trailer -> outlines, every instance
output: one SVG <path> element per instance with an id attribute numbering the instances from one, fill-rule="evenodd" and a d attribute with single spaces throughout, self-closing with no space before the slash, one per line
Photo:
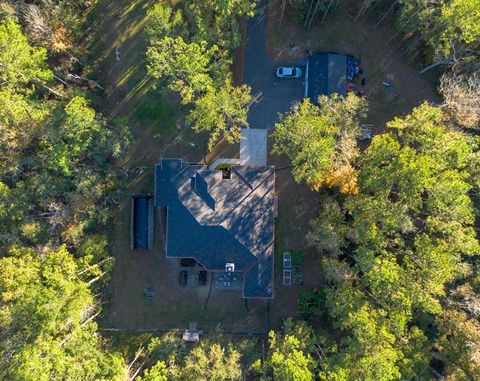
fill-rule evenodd
<path id="1" fill-rule="evenodd" d="M 141 251 L 151 250 L 153 247 L 154 221 L 154 211 L 153 196 L 149 195 L 133 195 L 131 199 L 131 218 L 130 241 L 131 250 L 143 250 Z"/>

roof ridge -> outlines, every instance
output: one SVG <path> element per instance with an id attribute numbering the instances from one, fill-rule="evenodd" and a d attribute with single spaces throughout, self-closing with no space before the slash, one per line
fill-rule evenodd
<path id="1" fill-rule="evenodd" d="M 232 169 L 238 178 L 242 180 L 245 184 L 248 187 L 252 190 L 253 190 L 253 186 L 242 176 L 235 167 L 236 166 L 232 166 Z"/>
<path id="2" fill-rule="evenodd" d="M 259 202 L 265 198 L 270 191 L 275 188 L 274 184 L 273 186 L 268 188 L 264 194 L 255 202 L 255 204 L 248 208 L 248 209 L 249 214 L 258 203 Z M 222 227 L 224 227 L 235 239 L 236 240 L 251 253 L 253 252 L 248 248 L 245 245 L 245 244 L 240 241 L 240 239 L 235 236 L 230 230 L 226 228 L 222 225 Z M 256 189 L 249 194 L 249 196 L 255 192 L 258 188 L 258 186 Z M 220 222 L 223 223 L 224 221 Z"/>
<path id="3" fill-rule="evenodd" d="M 275 173 L 271 174 L 260 182 L 253 190 L 251 186 L 249 187 L 252 189 L 246 196 L 241 199 L 235 207 L 230 210 L 218 224 L 217 226 L 222 224 L 233 212 L 235 210 L 253 193 L 263 184 L 268 180 L 270 179 L 270 177 Z"/>

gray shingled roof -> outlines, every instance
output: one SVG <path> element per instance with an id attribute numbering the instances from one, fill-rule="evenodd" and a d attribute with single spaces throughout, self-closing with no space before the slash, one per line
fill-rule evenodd
<path id="1" fill-rule="evenodd" d="M 213 271 L 224 271 L 226 263 L 235 262 L 235 271 L 242 271 L 244 276 L 243 293 L 244 298 L 273 298 L 274 193 L 275 181 L 274 166 L 232 166 L 231 179 L 223 179 L 221 170 L 208 170 L 205 165 L 185 163 L 180 159 L 163 159 L 156 166 L 155 205 L 167 207 L 167 234 L 166 253 L 169 258 L 193 257 L 206 268 Z"/>
<path id="2" fill-rule="evenodd" d="M 307 72 L 305 96 L 316 102 L 319 95 L 329 95 L 333 93 L 337 93 L 342 96 L 346 96 L 346 83 L 347 61 L 347 56 L 339 54 L 327 53 L 316 53 L 314 54 L 310 54 L 307 59 Z"/>

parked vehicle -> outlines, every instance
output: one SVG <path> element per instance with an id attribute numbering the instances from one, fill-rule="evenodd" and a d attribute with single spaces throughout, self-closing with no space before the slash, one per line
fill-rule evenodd
<path id="1" fill-rule="evenodd" d="M 298 67 L 291 66 L 293 67 L 278 67 L 276 70 L 276 76 L 280 78 L 301 78 L 303 73 L 302 74 L 302 70 Z"/>

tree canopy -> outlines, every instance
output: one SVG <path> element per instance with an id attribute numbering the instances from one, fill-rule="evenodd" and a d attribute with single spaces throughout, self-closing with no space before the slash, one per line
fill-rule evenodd
<path id="1" fill-rule="evenodd" d="M 0 258 L 0 292 L 2 300 L 0 325 L 2 334 L 0 345 L 2 378 L 17 380 L 33 379 L 40 380 L 61 380 L 68 378 L 73 380 L 104 379 L 122 379 L 125 374 L 123 359 L 117 355 L 102 351 L 101 341 L 96 332 L 96 323 L 92 320 L 97 310 L 97 305 L 86 282 L 78 275 L 80 271 L 77 266 L 74 258 L 63 245 L 58 251 L 48 251 L 39 253 L 27 248 L 13 248 L 8 256 Z"/>
<path id="2" fill-rule="evenodd" d="M 329 97 L 323 96 L 318 98 L 319 107 L 306 98 L 298 106 L 294 106 L 289 114 L 281 116 L 272 135 L 275 140 L 273 148 L 274 153 L 287 155 L 292 162 L 293 169 L 292 174 L 297 182 L 304 181 L 313 189 L 318 189 L 325 184 L 338 186 L 343 193 L 357 193 L 356 174 L 352 166 L 353 161 L 358 155 L 356 140 L 360 134 L 359 118 L 365 115 L 367 104 L 364 99 L 351 94 L 344 98 L 336 94 Z"/>
<path id="3" fill-rule="evenodd" d="M 0 20 L 0 52 L 2 57 L 0 99 L 0 206 L 0 291 L 2 303 L 0 307 L 0 378 L 16 380 L 55 380 L 124 379 L 126 368 L 122 357 L 109 349 L 97 332 L 96 318 L 99 314 L 101 302 L 92 294 L 105 280 L 112 263 L 109 257 L 104 229 L 110 217 L 109 198 L 114 191 L 118 180 L 115 173 L 111 171 L 111 159 L 120 157 L 128 139 L 120 129 L 113 133 L 102 116 L 95 112 L 82 89 L 66 90 L 64 95 L 54 89 L 53 74 L 47 63 L 47 49 L 30 45 L 31 35 L 25 36 L 16 20 L 9 16 Z"/>
<path id="4" fill-rule="evenodd" d="M 249 87 L 245 85 L 234 87 L 229 80 L 217 91 L 211 86 L 206 93 L 195 101 L 195 107 L 188 116 L 188 120 L 192 123 L 194 130 L 199 131 L 210 131 L 209 147 L 211 150 L 217 140 L 222 137 L 229 143 L 238 142 L 241 138 L 241 128 L 248 127 L 247 116 L 248 106 L 252 98 Z"/>
<path id="5" fill-rule="evenodd" d="M 147 29 L 150 41 L 147 53 L 149 75 L 158 80 L 165 81 L 169 89 L 179 94 L 182 104 L 192 106 L 187 120 L 195 132 L 209 132 L 209 149 L 213 148 L 214 143 L 220 138 L 224 138 L 229 142 L 238 142 L 241 138 L 240 129 L 248 127 L 246 115 L 251 101 L 250 88 L 246 85 L 234 86 L 230 70 L 231 60 L 231 50 L 239 44 L 239 27 L 236 18 L 245 15 L 252 15 L 256 2 L 247 0 L 223 1 L 214 0 L 210 1 L 194 1 L 187 5 L 179 5 L 175 8 L 167 1 L 158 2 L 150 12 L 150 23 Z M 185 34 L 185 29 L 192 32 Z"/>
<path id="6" fill-rule="evenodd" d="M 474 206 L 468 192 L 472 189 L 471 162 L 476 160 L 475 140 L 444 124 L 441 110 L 424 103 L 404 118 L 396 118 L 388 124 L 389 131 L 375 137 L 358 161 L 359 194 L 343 196 L 335 203 L 331 201 L 325 203 L 309 237 L 327 256 L 323 261 L 326 275 L 330 277 L 332 286 L 327 288 L 326 307 L 336 326 L 347 334 L 340 341 L 341 351 L 331 344 L 331 355 L 325 365 L 324 379 L 355 379 L 360 376 L 366 380 L 392 380 L 404 377 L 428 378 L 423 371 L 433 356 L 429 351 L 428 339 L 418 314 L 431 314 L 441 316 L 449 283 L 463 278 L 471 257 L 480 253 L 480 246 L 474 229 L 475 215 Z"/>
<path id="7" fill-rule="evenodd" d="M 311 353 L 314 351 L 314 343 L 311 337 L 313 332 L 309 326 L 303 322 L 296 322 L 291 319 L 287 319 L 283 328 L 283 332 L 277 333 L 270 331 L 269 336 L 269 347 L 268 356 L 263 363 L 259 359 L 254 363 L 252 367 L 255 374 L 260 380 L 268 380 L 273 379 L 281 381 L 308 381 L 314 378 L 316 364 Z"/>

